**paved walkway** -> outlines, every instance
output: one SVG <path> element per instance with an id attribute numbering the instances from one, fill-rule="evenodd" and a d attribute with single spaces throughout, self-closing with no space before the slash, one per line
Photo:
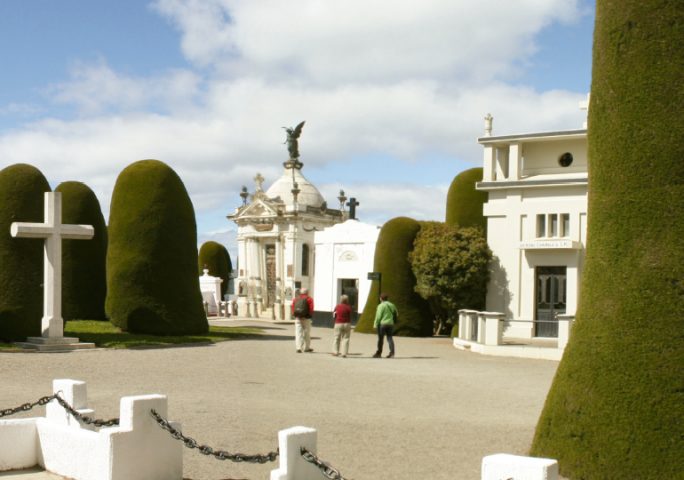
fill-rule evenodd
<path id="1" fill-rule="evenodd" d="M 234 452 L 265 453 L 277 447 L 277 430 L 301 424 L 318 429 L 318 455 L 340 470 L 345 477 L 357 480 L 479 479 L 482 456 L 500 452 L 525 454 L 558 362 L 551 361 L 487 357 L 455 349 L 448 338 L 396 338 L 397 357 L 393 359 L 373 359 L 375 335 L 352 333 L 350 356 L 345 359 L 330 356 L 332 329 L 313 328 L 313 354 L 295 354 L 292 326 L 255 321 L 226 321 L 227 325 L 252 325 L 264 328 L 264 338 L 226 342 L 210 346 L 133 350 L 100 350 L 65 353 L 0 353 L 0 408 L 12 407 L 50 393 L 52 378 L 70 378 L 87 381 L 89 402 L 98 418 L 118 417 L 118 398 L 124 395 L 159 393 L 169 395 L 169 419 L 182 422 L 184 433 L 214 447 Z M 184 451 L 184 476 L 194 480 L 267 479 L 275 464 L 255 465 L 216 461 L 188 449 Z M 49 478 L 16 476 L 16 480 L 44 480 Z"/>

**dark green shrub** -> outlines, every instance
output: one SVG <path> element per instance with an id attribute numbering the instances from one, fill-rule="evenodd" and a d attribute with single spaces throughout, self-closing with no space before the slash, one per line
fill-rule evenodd
<path id="1" fill-rule="evenodd" d="M 473 168 L 459 173 L 453 180 L 450 186 L 447 197 L 446 214 L 446 223 L 449 225 L 455 225 L 463 227 L 479 227 L 486 231 L 486 219 L 483 215 L 483 205 L 487 200 L 487 192 L 475 190 L 475 184 L 482 180 L 483 172 L 483 168 Z"/>
<path id="2" fill-rule="evenodd" d="M 29 336 L 41 336 L 41 321 L 43 314 L 43 239 L 11 238 L 10 227 L 13 222 L 31 222 L 42 223 L 44 219 L 44 193 L 51 190 L 47 181 L 41 172 L 34 167 L 26 164 L 15 164 L 0 170 L 0 339 L 7 341 L 23 341 Z"/>
<path id="3" fill-rule="evenodd" d="M 81 182 L 70 181 L 61 183 L 54 191 L 62 193 L 62 223 L 89 225 L 94 227 L 94 237 L 89 240 L 64 240 L 62 246 L 62 316 L 65 321 L 77 319 L 106 320 L 104 308 L 106 294 L 106 275 L 105 271 L 107 243 L 107 230 L 98 199 L 90 188 Z"/>
<path id="4" fill-rule="evenodd" d="M 433 329 L 433 320 L 429 304 L 414 291 L 416 280 L 412 272 L 408 256 L 413 247 L 413 243 L 421 225 L 415 220 L 405 217 L 397 217 L 384 224 L 380 232 L 376 246 L 374 261 L 374 271 L 382 273 L 382 290 L 389 295 L 389 300 L 396 305 L 399 313 L 398 323 L 395 327 L 395 334 L 402 336 L 431 336 Z M 374 332 L 373 324 L 380 293 L 378 289 L 378 282 L 374 280 L 363 312 L 358 322 L 355 330 L 359 332 Z"/>
<path id="5" fill-rule="evenodd" d="M 107 255 L 107 288 L 106 311 L 112 323 L 127 331 L 162 335 L 197 334 L 208 331 L 208 323 L 203 309 L 197 273 L 196 223 L 193 207 L 182 181 L 170 167 L 158 160 L 142 160 L 129 165 L 118 177 L 112 196 L 109 226 L 109 245 Z"/>
<path id="6" fill-rule="evenodd" d="M 576 324 L 546 401 L 533 442 L 532 454 L 557 458 L 563 475 L 573 479 L 651 479 L 682 478 L 682 454 L 684 450 L 684 332 L 684 149 L 684 88 L 684 9 L 681 0 L 646 2 L 638 0 L 611 1 L 598 0 L 593 55 L 593 72 L 589 118 L 589 189 L 587 254 Z"/>
<path id="7" fill-rule="evenodd" d="M 223 297 L 227 291 L 232 269 L 232 264 L 229 253 L 223 244 L 213 241 L 207 241 L 200 247 L 198 260 L 199 274 L 203 275 L 203 269 L 207 268 L 212 276 L 221 278 L 223 281 L 221 284 L 221 297 Z"/>
<path id="8" fill-rule="evenodd" d="M 492 255 L 481 229 L 476 227 L 465 228 L 438 222 L 422 222 L 420 230 L 415 239 L 413 249 L 409 255 L 410 264 L 416 279 L 415 291 L 430 304 L 432 312 L 436 318 L 435 333 L 441 333 L 442 327 L 456 323 L 459 309 L 484 310 L 487 284 L 489 279 L 489 265 Z"/>

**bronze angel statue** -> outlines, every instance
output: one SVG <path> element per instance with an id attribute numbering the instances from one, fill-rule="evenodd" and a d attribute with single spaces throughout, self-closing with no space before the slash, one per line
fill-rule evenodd
<path id="1" fill-rule="evenodd" d="M 298 138 L 300 137 L 302 129 L 306 121 L 303 121 L 294 128 L 281 127 L 286 130 L 287 136 L 286 142 L 288 146 L 288 151 L 291 159 L 295 160 L 299 158 L 298 143 Z"/>

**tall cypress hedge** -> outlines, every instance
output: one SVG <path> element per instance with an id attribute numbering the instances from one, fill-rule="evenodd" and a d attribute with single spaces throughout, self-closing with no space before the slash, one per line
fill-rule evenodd
<path id="1" fill-rule="evenodd" d="M 107 255 L 107 288 L 106 311 L 112 323 L 127 331 L 160 335 L 204 334 L 209 328 L 203 308 L 197 273 L 197 236 L 194 210 L 186 189 L 178 175 L 168 165 L 156 160 L 143 160 L 131 164 L 120 173 L 113 192 L 110 210 L 109 233 L 109 245 Z"/>
<path id="2" fill-rule="evenodd" d="M 10 227 L 13 222 L 31 222 L 42 223 L 44 219 L 44 193 L 51 190 L 49 184 L 41 172 L 33 166 L 25 164 L 15 164 L 0 170 L 0 339 L 6 341 L 24 341 L 29 336 L 40 336 L 43 311 L 43 251 L 44 239 L 11 238 Z"/>
<path id="3" fill-rule="evenodd" d="M 223 297 L 227 291 L 232 269 L 232 264 L 229 253 L 224 245 L 214 241 L 207 241 L 200 246 L 198 262 L 199 274 L 202 275 L 205 268 L 209 270 L 210 275 L 221 278 L 223 281 L 221 284 L 221 296 Z"/>
<path id="4" fill-rule="evenodd" d="M 384 224 L 380 232 L 376 246 L 374 261 L 374 271 L 382 273 L 382 290 L 389 295 L 389 300 L 396 305 L 399 313 L 398 323 L 395 327 L 395 334 L 401 336 L 431 336 L 433 332 L 433 320 L 429 304 L 415 292 L 416 279 L 413 273 L 409 260 L 409 253 L 412 249 L 415 238 L 421 227 L 419 222 L 413 219 L 405 217 L 397 217 Z M 373 331 L 373 325 L 380 294 L 378 282 L 374 280 L 362 314 L 357 323 L 355 331 L 368 333 Z"/>
<path id="5" fill-rule="evenodd" d="M 105 320 L 106 276 L 105 267 L 106 263 L 107 233 L 105 222 L 97 197 L 88 186 L 80 182 L 70 181 L 59 184 L 54 191 L 62 193 L 62 223 L 90 225 L 94 227 L 94 237 L 89 240 L 64 240 L 62 247 L 62 316 L 65 321 L 76 319 Z"/>
<path id="6" fill-rule="evenodd" d="M 446 224 L 464 227 L 479 227 L 486 231 L 486 219 L 483 215 L 483 205 L 487 200 L 487 192 L 476 190 L 475 186 L 476 182 L 482 181 L 483 175 L 483 168 L 479 167 L 466 170 L 458 174 L 453 180 L 448 191 L 446 209 Z"/>
<path id="7" fill-rule="evenodd" d="M 638 0 L 598 0 L 594 35 L 593 72 L 588 131 L 589 157 L 589 190 L 587 255 L 576 325 L 546 401 L 533 442 L 532 454 L 557 458 L 563 475 L 573 479 L 651 479 L 682 478 L 682 457 L 684 453 L 684 120 L 681 109 L 684 104 L 684 4 L 679 0 L 642 1 Z"/>

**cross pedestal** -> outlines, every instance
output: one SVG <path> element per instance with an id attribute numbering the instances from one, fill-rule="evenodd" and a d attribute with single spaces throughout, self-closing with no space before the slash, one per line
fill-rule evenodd
<path id="1" fill-rule="evenodd" d="M 42 337 L 29 337 L 26 342 L 19 343 L 20 346 L 42 350 L 69 350 L 77 348 L 92 348 L 95 344 L 87 343 L 79 343 L 77 338 L 63 336 L 63 321 L 61 313 L 62 291 L 62 239 L 92 239 L 95 230 L 89 225 L 72 225 L 62 224 L 61 192 L 45 192 L 45 210 L 43 223 L 31 223 L 15 222 L 11 224 L 11 237 L 30 238 L 44 238 L 44 284 L 43 315 L 41 325 Z"/>

